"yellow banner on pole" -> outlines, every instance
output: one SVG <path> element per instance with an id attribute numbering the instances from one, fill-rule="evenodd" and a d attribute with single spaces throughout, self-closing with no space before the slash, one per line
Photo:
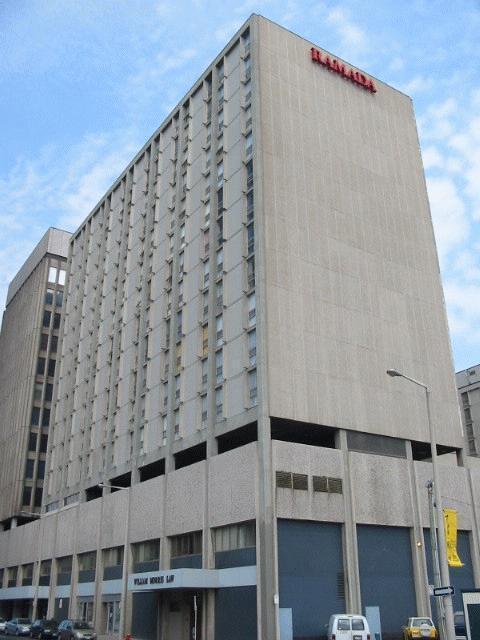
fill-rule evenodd
<path id="1" fill-rule="evenodd" d="M 457 552 L 457 511 L 453 509 L 444 508 L 444 515 L 446 539 L 447 551 L 448 565 L 454 567 L 460 567 L 464 566 Z"/>

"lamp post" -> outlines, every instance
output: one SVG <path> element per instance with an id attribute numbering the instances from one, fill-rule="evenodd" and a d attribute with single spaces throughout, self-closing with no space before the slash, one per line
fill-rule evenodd
<path id="1" fill-rule="evenodd" d="M 437 515 L 438 539 L 440 567 L 440 574 L 442 582 L 442 586 L 448 586 L 450 582 L 448 565 L 444 517 L 441 496 L 439 477 L 437 454 L 437 447 L 435 429 L 431 419 L 430 394 L 430 389 L 426 384 L 396 370 L 389 369 L 385 372 L 392 377 L 401 377 L 424 389 L 425 393 L 427 418 L 431 450 L 433 481 L 433 492 Z M 444 611 L 444 622 L 445 640 L 455 640 L 455 635 L 453 609 L 452 598 L 450 594 L 443 596 Z"/>
<path id="2" fill-rule="evenodd" d="M 123 559 L 122 576 L 122 587 L 120 612 L 119 631 L 119 640 L 122 640 L 125 634 L 126 606 L 126 602 L 128 587 L 128 546 L 129 534 L 130 508 L 131 496 L 130 487 L 122 487 L 99 482 L 99 487 L 117 490 L 129 490 L 126 520 L 125 524 L 124 545 Z"/>

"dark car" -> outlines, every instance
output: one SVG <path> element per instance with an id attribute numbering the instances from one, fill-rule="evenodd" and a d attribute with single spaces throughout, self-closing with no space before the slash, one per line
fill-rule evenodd
<path id="1" fill-rule="evenodd" d="M 5 630 L 5 635 L 14 635 L 18 636 L 23 635 L 29 635 L 31 623 L 27 618 L 14 618 L 6 623 Z"/>
<path id="2" fill-rule="evenodd" d="M 55 619 L 46 620 L 42 619 L 42 620 L 39 619 L 34 622 L 31 627 L 30 634 L 32 638 L 46 639 L 47 638 L 56 638 L 58 634 L 58 623 Z"/>
<path id="3" fill-rule="evenodd" d="M 92 626 L 88 623 L 84 621 L 68 619 L 63 621 L 58 625 L 57 636 L 58 640 L 97 640 L 97 636 Z"/>

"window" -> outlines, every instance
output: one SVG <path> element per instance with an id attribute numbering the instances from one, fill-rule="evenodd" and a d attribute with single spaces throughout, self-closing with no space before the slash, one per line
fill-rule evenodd
<path id="1" fill-rule="evenodd" d="M 166 443 L 167 439 L 167 435 L 168 419 L 167 415 L 164 415 L 162 419 L 162 445 L 164 446 Z"/>
<path id="2" fill-rule="evenodd" d="M 66 275 L 66 271 L 62 269 L 60 269 L 59 272 L 58 280 L 58 284 L 62 285 L 63 286 L 65 285 Z"/>
<path id="3" fill-rule="evenodd" d="M 176 375 L 175 378 L 175 399 L 178 400 L 180 399 L 181 387 L 181 379 L 180 375 Z"/>
<path id="4" fill-rule="evenodd" d="M 221 108 L 224 102 L 224 87 L 223 83 L 219 86 L 218 90 L 217 95 L 218 93 L 218 102 L 219 108 Z"/>
<path id="5" fill-rule="evenodd" d="M 255 264 L 254 257 L 252 257 L 247 260 L 247 285 L 248 289 L 253 289 L 255 286 Z"/>
<path id="6" fill-rule="evenodd" d="M 253 190 L 252 190 L 247 193 L 247 223 L 253 221 L 254 217 L 254 199 Z"/>
<path id="7" fill-rule="evenodd" d="M 204 215 L 204 225 L 207 226 L 209 225 L 210 217 L 211 206 L 210 201 L 205 204 Z"/>
<path id="8" fill-rule="evenodd" d="M 248 372 L 248 379 L 249 399 L 252 405 L 257 405 L 257 370 L 252 371 Z"/>
<path id="9" fill-rule="evenodd" d="M 252 132 L 251 132 L 247 134 L 245 144 L 245 150 L 247 158 L 248 158 L 252 155 L 253 141 Z"/>
<path id="10" fill-rule="evenodd" d="M 246 166 L 247 180 L 247 190 L 250 190 L 253 186 L 253 160 L 250 159 L 247 164 Z"/>
<path id="11" fill-rule="evenodd" d="M 35 426 L 39 426 L 40 416 L 40 408 L 38 407 L 34 407 L 32 408 L 31 419 L 31 425 Z"/>
<path id="12" fill-rule="evenodd" d="M 216 313 L 218 313 L 222 311 L 223 305 L 223 283 L 224 282 L 221 281 L 217 282 L 216 291 Z"/>
<path id="13" fill-rule="evenodd" d="M 224 198 L 223 187 L 220 187 L 217 192 L 217 218 L 223 212 L 224 200 Z"/>
<path id="14" fill-rule="evenodd" d="M 40 507 L 42 503 L 43 488 L 38 486 L 35 490 L 34 499 L 34 506 L 36 507 Z"/>
<path id="15" fill-rule="evenodd" d="M 56 313 L 54 315 L 53 328 L 55 329 L 59 329 L 60 325 L 60 321 L 61 317 L 60 314 Z"/>
<path id="16" fill-rule="evenodd" d="M 203 359 L 201 362 L 201 384 L 203 388 L 207 385 L 208 377 L 208 359 Z"/>
<path id="17" fill-rule="evenodd" d="M 223 186 L 224 171 L 224 167 L 223 162 L 221 162 L 217 164 L 217 188 L 219 188 Z"/>
<path id="18" fill-rule="evenodd" d="M 43 409 L 42 418 L 42 426 L 45 427 L 45 426 L 48 427 L 49 426 L 50 418 L 50 410 L 45 408 Z"/>
<path id="19" fill-rule="evenodd" d="M 177 341 L 181 339 L 183 334 L 182 325 L 182 311 L 178 311 L 177 314 Z"/>
<path id="20" fill-rule="evenodd" d="M 217 347 L 222 345 L 223 343 L 223 316 L 221 315 L 216 317 L 216 345 Z"/>
<path id="21" fill-rule="evenodd" d="M 251 101 L 251 80 L 246 81 L 244 87 L 245 92 L 244 97 L 244 103 L 246 107 Z"/>
<path id="22" fill-rule="evenodd" d="M 52 353 L 56 353 L 58 348 L 58 337 L 54 335 L 51 336 L 50 345 L 50 349 Z"/>
<path id="23" fill-rule="evenodd" d="M 56 283 L 57 277 L 57 268 L 53 267 L 49 267 L 48 276 L 48 282 L 52 283 Z"/>
<path id="24" fill-rule="evenodd" d="M 40 350 L 46 351 L 48 347 L 48 334 L 46 334 L 42 333 L 40 339 Z"/>
<path id="25" fill-rule="evenodd" d="M 254 251 L 255 236 L 254 231 L 254 225 L 250 223 L 247 227 L 247 254 L 249 255 L 253 253 Z"/>
<path id="26" fill-rule="evenodd" d="M 217 246 L 221 246 L 222 245 L 224 241 L 223 234 L 223 212 L 219 212 L 219 216 L 217 219 Z"/>
<path id="27" fill-rule="evenodd" d="M 248 298 L 248 327 L 255 326 L 256 322 L 256 303 L 255 294 L 251 294 Z"/>
<path id="28" fill-rule="evenodd" d="M 223 415 L 223 391 L 221 387 L 220 387 L 215 390 L 215 402 L 216 414 L 217 418 L 221 418 Z"/>
<path id="29" fill-rule="evenodd" d="M 37 470 L 37 478 L 40 479 L 44 479 L 45 473 L 45 461 L 41 460 L 38 461 Z"/>
<path id="30" fill-rule="evenodd" d="M 202 554 L 202 531 L 197 531 L 181 535 L 170 537 L 171 549 L 171 557 L 174 558 L 184 556 Z"/>
<path id="31" fill-rule="evenodd" d="M 224 113 L 223 109 L 221 109 L 218 114 L 218 136 L 220 136 L 223 134 L 224 122 Z"/>
<path id="32" fill-rule="evenodd" d="M 38 358 L 37 365 L 37 373 L 38 375 L 42 375 L 45 373 L 45 369 L 46 359 L 44 358 Z"/>
<path id="33" fill-rule="evenodd" d="M 217 528 L 213 530 L 213 536 L 214 552 L 228 551 L 256 546 L 256 541 L 255 522 L 248 522 L 246 523 L 235 524 Z"/>
<path id="34" fill-rule="evenodd" d="M 218 384 L 222 382 L 223 380 L 223 352 L 220 348 L 215 354 L 216 377 L 216 383 Z"/>
<path id="35" fill-rule="evenodd" d="M 180 228 L 180 249 L 183 249 L 185 246 L 185 224 L 182 224 Z"/>
<path id="36" fill-rule="evenodd" d="M 44 311 L 43 318 L 43 327 L 48 328 L 49 328 L 50 325 L 51 313 L 50 311 Z"/>
<path id="37" fill-rule="evenodd" d="M 204 292 L 202 298 L 202 319 L 207 321 L 209 309 L 208 300 L 208 292 Z"/>
<path id="38" fill-rule="evenodd" d="M 209 261 L 204 262 L 203 273 L 203 286 L 204 288 L 208 286 L 209 282 L 210 272 L 210 268 Z"/>
<path id="39" fill-rule="evenodd" d="M 180 411 L 181 410 L 177 409 L 174 412 L 174 438 L 176 439 L 180 438 Z"/>
<path id="40" fill-rule="evenodd" d="M 119 546 L 103 550 L 103 564 L 104 568 L 106 567 L 123 566 L 123 547 Z"/>
<path id="41" fill-rule="evenodd" d="M 55 371 L 56 361 L 53 359 L 49 359 L 48 366 L 48 375 L 49 377 L 53 377 L 55 373 Z"/>
<path id="42" fill-rule="evenodd" d="M 181 305 L 183 304 L 184 298 L 183 299 L 184 291 L 184 287 L 183 280 L 181 280 L 178 285 L 178 304 Z"/>
<path id="43" fill-rule="evenodd" d="M 43 388 L 43 384 L 41 383 L 35 383 L 34 388 L 34 401 L 39 402 L 40 402 L 42 398 Z"/>
<path id="44" fill-rule="evenodd" d="M 176 371 L 180 371 L 182 364 L 182 344 L 180 343 L 176 345 L 175 355 L 175 359 Z"/>
<path id="45" fill-rule="evenodd" d="M 178 270 L 179 275 L 180 279 L 183 275 L 184 273 L 184 254 L 182 251 L 179 255 Z"/>
<path id="46" fill-rule="evenodd" d="M 45 300 L 45 304 L 50 305 L 54 304 L 53 303 L 54 294 L 54 290 L 48 288 L 46 291 Z"/>
<path id="47" fill-rule="evenodd" d="M 36 451 L 37 441 L 37 434 L 33 432 L 30 432 L 29 437 L 29 445 L 28 447 L 29 451 Z"/>
<path id="48" fill-rule="evenodd" d="M 48 435 L 46 434 L 41 434 L 40 437 L 40 451 L 41 453 L 45 453 L 47 451 L 48 439 Z"/>
<path id="49" fill-rule="evenodd" d="M 145 428 L 143 424 L 139 429 L 139 453 L 144 455 L 145 451 Z"/>
<path id="50" fill-rule="evenodd" d="M 203 429 L 207 426 L 208 414 L 208 402 L 207 395 L 203 395 L 201 398 L 201 425 Z"/>
<path id="51" fill-rule="evenodd" d="M 202 356 L 207 356 L 208 354 L 208 325 L 206 325 L 202 327 Z"/>
<path id="52" fill-rule="evenodd" d="M 53 392 L 53 385 L 50 383 L 49 382 L 46 386 L 45 395 L 45 401 L 49 402 L 52 400 Z"/>
<path id="53" fill-rule="evenodd" d="M 223 249 L 221 249 L 217 251 L 216 258 L 216 270 L 217 276 L 220 276 L 223 272 Z"/>
<path id="54" fill-rule="evenodd" d="M 254 329 L 248 333 L 248 346 L 249 366 L 256 366 L 256 330 Z"/>
<path id="55" fill-rule="evenodd" d="M 159 559 L 159 550 L 160 544 L 158 539 L 152 540 L 134 544 L 132 546 L 132 551 L 133 559 L 134 563 L 151 562 Z"/>
<path id="56" fill-rule="evenodd" d="M 207 257 L 209 252 L 209 229 L 206 229 L 203 234 L 203 252 L 205 257 Z"/>
<path id="57" fill-rule="evenodd" d="M 58 290 L 57 290 L 55 294 L 55 306 L 57 307 L 61 307 L 63 302 L 63 292 Z"/>
<path id="58" fill-rule="evenodd" d="M 25 474 L 25 478 L 29 479 L 33 479 L 35 461 L 31 459 L 27 459 L 26 464 Z"/>

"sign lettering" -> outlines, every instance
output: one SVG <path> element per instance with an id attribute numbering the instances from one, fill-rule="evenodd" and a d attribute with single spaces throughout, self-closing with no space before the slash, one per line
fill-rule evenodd
<path id="1" fill-rule="evenodd" d="M 325 54 L 322 54 L 319 50 L 312 46 L 311 51 L 311 57 L 312 61 L 325 67 L 331 71 L 338 74 L 351 81 L 372 93 L 376 93 L 377 90 L 372 79 L 368 78 L 362 73 L 346 66 L 345 64 Z"/>

